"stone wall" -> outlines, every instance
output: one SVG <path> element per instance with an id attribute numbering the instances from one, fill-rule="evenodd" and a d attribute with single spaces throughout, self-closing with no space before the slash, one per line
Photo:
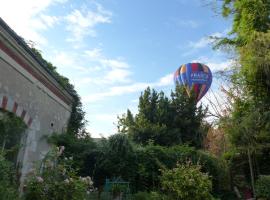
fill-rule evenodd
<path id="1" fill-rule="evenodd" d="M 47 71 L 45 66 L 31 53 L 31 51 L 19 37 L 0 19 L 0 108 L 12 112 L 23 119 L 28 128 L 22 139 L 22 147 L 18 156 L 18 162 L 21 166 L 22 181 L 24 180 L 25 176 L 33 166 L 34 163 L 42 159 L 49 149 L 50 148 L 46 140 L 46 137 L 54 132 L 61 133 L 66 129 L 71 110 L 72 98 L 60 85 L 54 77 Z"/>

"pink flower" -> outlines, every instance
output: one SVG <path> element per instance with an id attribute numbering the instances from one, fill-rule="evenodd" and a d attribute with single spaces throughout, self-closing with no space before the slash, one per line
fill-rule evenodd
<path id="1" fill-rule="evenodd" d="M 58 156 L 62 155 L 65 148 L 64 146 L 60 146 L 59 149 L 59 151 L 57 153 Z"/>
<path id="2" fill-rule="evenodd" d="M 65 178 L 64 183 L 68 184 L 70 182 L 67 178 L 66 180 Z"/>
<path id="3" fill-rule="evenodd" d="M 43 183 L 44 181 L 42 177 L 38 176 L 36 178 L 39 183 Z"/>

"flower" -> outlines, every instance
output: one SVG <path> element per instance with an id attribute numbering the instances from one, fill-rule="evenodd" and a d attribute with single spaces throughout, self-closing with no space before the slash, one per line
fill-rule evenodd
<path id="1" fill-rule="evenodd" d="M 59 149 L 57 153 L 57 157 L 58 156 L 62 155 L 65 148 L 64 146 L 61 146 L 57 149 Z"/>
<path id="2" fill-rule="evenodd" d="M 64 183 L 68 184 L 69 183 L 69 179 L 65 179 L 64 182 Z"/>
<path id="3" fill-rule="evenodd" d="M 39 183 L 43 183 L 44 181 L 42 177 L 38 176 L 36 178 Z"/>

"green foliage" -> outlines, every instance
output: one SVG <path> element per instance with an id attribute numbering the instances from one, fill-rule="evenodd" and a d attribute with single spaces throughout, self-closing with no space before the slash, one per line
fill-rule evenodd
<path id="1" fill-rule="evenodd" d="M 0 154 L 0 194 L 0 200 L 14 200 L 19 199 L 16 182 L 15 175 L 15 170 L 12 163 L 6 160 L 3 154 Z"/>
<path id="2" fill-rule="evenodd" d="M 188 160 L 195 164 L 196 163 L 201 163 L 203 172 L 207 172 L 211 175 L 214 185 L 214 189 L 213 187 L 215 193 L 220 193 L 227 188 L 228 181 L 226 175 L 226 168 L 223 163 L 211 156 L 200 151 L 197 151 L 193 148 L 185 146 L 176 146 L 168 148 L 160 146 L 154 146 L 150 145 L 143 148 L 137 150 L 137 159 L 138 167 L 137 171 L 138 175 L 136 180 L 140 183 L 137 186 L 137 190 L 149 190 L 161 187 L 160 186 L 160 179 L 158 178 L 161 174 L 160 169 L 172 169 L 176 163 L 184 163 Z"/>
<path id="3" fill-rule="evenodd" d="M 157 192 L 137 192 L 139 193 L 135 193 L 132 198 L 132 200 L 174 200 L 172 199 L 167 196 L 163 194 L 161 194 Z"/>
<path id="4" fill-rule="evenodd" d="M 183 144 L 188 144 L 197 148 L 202 147 L 202 143 L 205 131 L 202 127 L 203 121 L 202 121 L 205 114 L 201 106 L 196 107 L 195 99 L 188 97 L 183 87 L 177 86 L 175 92 L 171 92 L 171 99 L 165 96 L 163 92 L 158 93 L 154 90 L 147 88 L 142 94 L 139 99 L 138 113 L 134 118 L 130 111 L 128 110 L 126 115 L 119 119 L 118 126 L 119 132 L 126 133 L 131 137 L 134 142 L 144 145 L 148 144 L 150 141 L 158 145 L 167 146 Z"/>
<path id="5" fill-rule="evenodd" d="M 270 126 L 269 120 L 270 96 L 269 90 L 270 86 L 270 44 L 270 1 L 266 0 L 223 0 L 223 16 L 231 16 L 233 20 L 233 25 L 230 33 L 227 38 L 221 38 L 217 41 L 218 46 L 230 46 L 234 51 L 237 63 L 235 68 L 231 77 L 232 89 L 229 94 L 232 98 L 233 105 L 231 114 L 227 119 L 222 121 L 222 125 L 225 131 L 229 136 L 231 144 L 237 153 L 231 156 L 229 166 L 234 177 L 251 177 L 250 180 L 245 178 L 242 182 L 254 185 L 253 177 L 255 177 L 261 173 L 268 173 L 269 164 L 264 157 L 269 151 L 270 134 L 269 130 Z"/>
<path id="6" fill-rule="evenodd" d="M 118 197 L 122 195 L 120 194 L 125 195 L 127 194 L 129 189 L 128 186 L 129 185 L 117 183 L 114 183 L 110 189 L 110 191 L 111 195 L 115 198 L 116 197 Z"/>
<path id="7" fill-rule="evenodd" d="M 159 177 L 161 173 L 160 169 L 171 168 L 175 167 L 177 162 L 184 163 L 188 160 L 190 160 L 194 163 L 201 163 L 203 172 L 209 172 L 212 177 L 214 184 L 214 192 L 219 193 L 227 189 L 228 182 L 226 178 L 226 173 L 224 165 L 220 161 L 209 155 L 197 150 L 194 148 L 186 146 L 177 146 L 167 147 L 150 144 L 145 146 L 136 146 L 128 139 L 127 135 L 121 133 L 111 136 L 108 140 L 104 140 L 99 150 L 98 158 L 95 164 L 94 175 L 94 181 L 98 186 L 102 186 L 104 183 L 106 178 L 113 178 L 120 177 L 124 180 L 130 182 L 130 184 L 132 191 L 149 191 L 161 188 L 160 187 L 160 181 Z"/>
<path id="8" fill-rule="evenodd" d="M 22 134 L 23 134 L 26 127 L 25 123 L 23 122 L 21 118 L 19 118 L 12 113 L 6 112 L 1 112 L 0 110 L 0 140 L 2 151 L 6 150 L 6 157 L 10 160 L 15 162 L 17 157 L 17 153 L 19 149 L 20 142 Z"/>
<path id="9" fill-rule="evenodd" d="M 241 82 L 242 88 L 245 88 L 245 94 L 250 95 L 260 104 L 269 107 L 269 101 L 270 97 L 269 93 L 270 81 L 269 83 L 270 59 L 270 48 L 269 44 L 270 38 L 270 2 L 263 0 L 223 0 L 223 16 L 232 16 L 233 20 L 233 26 L 230 34 L 231 38 L 218 39 L 217 46 L 229 46 L 235 49 L 237 59 L 239 62 L 240 69 L 233 78 L 244 80 Z"/>
<path id="10" fill-rule="evenodd" d="M 17 180 L 15 167 L 15 163 L 17 158 L 17 153 L 20 147 L 20 143 L 21 137 L 25 130 L 26 126 L 22 120 L 14 115 L 14 114 L 3 111 L 0 111 L 0 141 L 1 145 L 0 160 L 0 200 L 14 200 L 19 199 Z"/>
<path id="11" fill-rule="evenodd" d="M 234 37 L 231 39 L 225 38 L 219 42 L 219 45 L 229 45 L 235 48 L 241 68 L 238 77 L 243 77 L 244 85 L 254 98 L 260 101 L 262 100 L 269 105 L 269 88 L 270 84 L 269 80 L 270 62 L 270 48 L 269 44 L 270 38 L 270 2 L 263 0 L 238 0 L 234 1 L 230 0 L 225 0 L 223 6 L 223 13 L 225 16 L 232 15 L 233 19 L 233 27 L 231 33 Z"/>
<path id="12" fill-rule="evenodd" d="M 213 199 L 212 194 L 211 196 L 212 184 L 210 178 L 207 173 L 202 173 L 199 165 L 193 165 L 189 163 L 185 164 L 178 164 L 175 168 L 168 170 L 162 170 L 161 183 L 163 190 L 167 192 L 168 196 L 169 196 L 173 199 L 178 200 L 198 200 Z"/>
<path id="13" fill-rule="evenodd" d="M 58 200 L 81 200 L 87 198 L 87 189 L 92 188 L 93 183 L 90 177 L 81 178 L 76 175 L 76 171 L 72 167 L 72 159 L 60 159 L 61 154 L 63 153 L 64 147 L 54 149 L 48 153 L 46 157 L 43 161 L 39 169 L 40 170 L 33 170 L 31 175 L 27 181 L 25 187 L 24 198 L 28 200 L 34 200 L 38 199 L 43 200 L 51 199 Z"/>
<path id="14" fill-rule="evenodd" d="M 119 177 L 126 181 L 134 180 L 134 176 L 136 176 L 136 155 L 134 151 L 133 146 L 128 138 L 126 134 L 114 134 L 116 135 L 110 136 L 108 140 L 104 140 L 99 149 L 99 153 L 97 157 L 97 161 L 95 165 L 94 174 L 94 180 L 96 184 L 100 185 L 104 185 L 105 178 L 109 178 L 111 179 Z"/>
<path id="15" fill-rule="evenodd" d="M 69 120 L 67 132 L 71 134 L 78 135 L 79 135 L 86 130 L 85 129 L 86 120 L 83 118 L 85 117 L 85 113 L 83 110 L 81 101 L 80 97 L 77 92 L 74 88 L 74 86 L 70 84 L 68 84 L 68 89 L 71 94 L 73 98 L 72 108 L 71 115 Z"/>
<path id="16" fill-rule="evenodd" d="M 270 199 L 270 177 L 269 175 L 267 176 L 259 176 L 258 180 L 256 182 L 256 186 L 255 184 L 256 189 L 256 193 L 257 197 L 262 198 L 264 198 L 268 200 Z"/>
<path id="17" fill-rule="evenodd" d="M 63 156 L 68 158 L 72 158 L 74 161 L 71 166 L 75 169 L 77 169 L 80 176 L 92 176 L 92 173 L 94 169 L 94 165 L 96 162 L 97 156 L 98 154 L 97 149 L 97 145 L 89 135 L 85 135 L 84 137 L 78 137 L 75 135 L 74 135 L 66 133 L 62 134 L 54 134 L 49 138 L 49 142 L 54 144 L 57 146 L 65 146 L 65 151 L 63 152 Z"/>

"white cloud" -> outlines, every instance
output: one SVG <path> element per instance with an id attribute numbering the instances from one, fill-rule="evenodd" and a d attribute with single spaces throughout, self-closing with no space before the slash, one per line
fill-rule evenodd
<path id="1" fill-rule="evenodd" d="M 130 81 L 129 77 L 131 73 L 129 70 L 123 69 L 113 69 L 107 73 L 105 77 L 104 77 L 106 81 L 108 81 L 112 83 L 113 82 L 128 82 Z"/>
<path id="2" fill-rule="evenodd" d="M 97 78 L 93 81 L 97 84 L 111 84 L 119 82 L 130 82 L 130 76 L 132 73 L 130 69 L 130 65 L 125 61 L 124 60 L 119 58 L 113 59 L 105 57 L 102 53 L 102 50 L 99 48 L 93 48 L 95 49 L 85 51 L 85 55 L 90 59 L 93 61 L 97 62 L 100 66 L 105 72 L 104 75 L 102 73 L 102 78 Z"/>
<path id="3" fill-rule="evenodd" d="M 233 66 L 234 62 L 233 60 L 226 60 L 222 61 L 218 60 L 218 58 L 199 57 L 198 59 L 192 60 L 192 62 L 198 62 L 202 63 L 206 65 L 210 68 L 212 72 L 215 72 L 221 70 L 229 69 Z"/>
<path id="4" fill-rule="evenodd" d="M 87 103 L 99 101 L 104 99 L 108 97 L 119 96 L 123 95 L 142 91 L 148 87 L 162 87 L 170 85 L 174 84 L 173 83 L 173 76 L 172 74 L 168 74 L 161 78 L 156 82 L 149 83 L 143 82 L 138 82 L 127 85 L 120 86 L 116 86 L 109 88 L 106 92 L 102 92 L 88 95 L 86 96 L 82 96 L 82 101 L 85 103 Z"/>
<path id="5" fill-rule="evenodd" d="M 59 20 L 59 18 L 55 16 L 51 16 L 42 14 L 40 15 L 41 21 L 45 23 L 46 27 L 50 27 L 50 28 L 54 26 L 52 25 L 55 25 Z"/>
<path id="6" fill-rule="evenodd" d="M 101 58 L 102 57 L 101 52 L 102 50 L 99 48 L 95 48 L 91 50 L 86 50 L 85 53 L 90 59 L 97 60 Z"/>
<path id="7" fill-rule="evenodd" d="M 198 40 L 199 41 L 193 42 L 189 42 L 189 47 L 192 48 L 198 49 L 199 48 L 203 48 L 207 46 L 210 42 L 210 41 L 209 37 L 203 37 Z"/>
<path id="8" fill-rule="evenodd" d="M 210 67 L 213 72 L 217 71 L 222 70 L 230 69 L 232 66 L 233 65 L 233 61 L 232 60 L 229 60 L 221 62 L 212 61 L 206 62 L 206 65 Z"/>
<path id="9" fill-rule="evenodd" d="M 72 66 L 76 63 L 75 58 L 71 55 L 65 52 L 60 52 L 56 54 L 54 58 L 53 56 L 53 62 L 56 66 L 61 67 L 66 67 L 64 66 L 68 67 Z"/>
<path id="10" fill-rule="evenodd" d="M 0 3 L 1 4 L 0 9 L 0 16 L 7 22 L 9 26 L 13 29 L 20 35 L 26 39 L 34 41 L 38 45 L 43 45 L 47 43 L 46 38 L 39 32 L 52 26 L 57 20 L 57 18 L 53 16 L 49 16 L 44 14 L 47 8 L 57 3 L 65 3 L 58 0 L 44 0 L 40 1 L 34 0 L 23 0 L 25 1 L 9 0 L 10 1 L 1 0 Z"/>
<path id="11" fill-rule="evenodd" d="M 94 94 L 91 94 L 86 96 L 82 96 L 82 101 L 85 103 L 87 103 L 99 101 L 104 99 L 107 97 L 119 96 L 125 94 L 132 93 L 144 90 L 145 88 L 149 86 L 149 84 L 145 83 L 133 83 L 133 84 L 121 86 L 115 86 L 108 89 L 108 91 Z"/>
<path id="12" fill-rule="evenodd" d="M 116 83 L 126 83 L 131 82 L 131 78 L 130 78 L 132 74 L 130 66 L 124 59 L 116 58 L 108 58 L 102 54 L 102 49 L 98 48 L 93 48 L 95 49 L 85 51 L 81 54 L 75 52 L 71 52 L 61 51 L 63 52 L 55 51 L 50 59 L 59 69 L 64 74 L 68 72 L 69 77 L 73 78 L 74 81 L 77 87 L 80 86 L 86 86 L 90 84 L 94 84 L 98 86 L 107 84 L 108 85 L 112 85 Z"/>
<path id="13" fill-rule="evenodd" d="M 226 33 L 228 30 L 226 29 L 225 31 L 221 32 L 217 32 L 210 34 L 212 35 L 206 36 L 205 36 L 201 38 L 197 41 L 194 42 L 190 41 L 188 46 L 191 48 L 197 49 L 202 48 L 203 48 L 214 42 L 214 38 L 213 40 L 212 37 L 223 37 Z"/>
<path id="14" fill-rule="evenodd" d="M 65 17 L 67 24 L 67 30 L 71 32 L 72 36 L 68 38 L 68 41 L 77 42 L 79 42 L 83 40 L 85 36 L 96 36 L 96 32 L 94 28 L 99 24 L 111 23 L 111 19 L 112 13 L 108 11 L 104 10 L 104 9 L 100 4 L 96 4 L 96 10 L 94 11 L 83 8 L 80 10 L 77 9 L 73 10 L 70 14 Z"/>
<path id="15" fill-rule="evenodd" d="M 118 59 L 100 59 L 100 63 L 106 66 L 108 66 L 112 68 L 129 68 L 129 65 L 125 62 L 122 61 Z"/>
<path id="16" fill-rule="evenodd" d="M 157 83 L 156 83 L 153 85 L 160 86 L 166 86 L 173 85 L 173 74 L 171 73 L 172 74 L 168 74 L 161 78 L 160 79 Z"/>

